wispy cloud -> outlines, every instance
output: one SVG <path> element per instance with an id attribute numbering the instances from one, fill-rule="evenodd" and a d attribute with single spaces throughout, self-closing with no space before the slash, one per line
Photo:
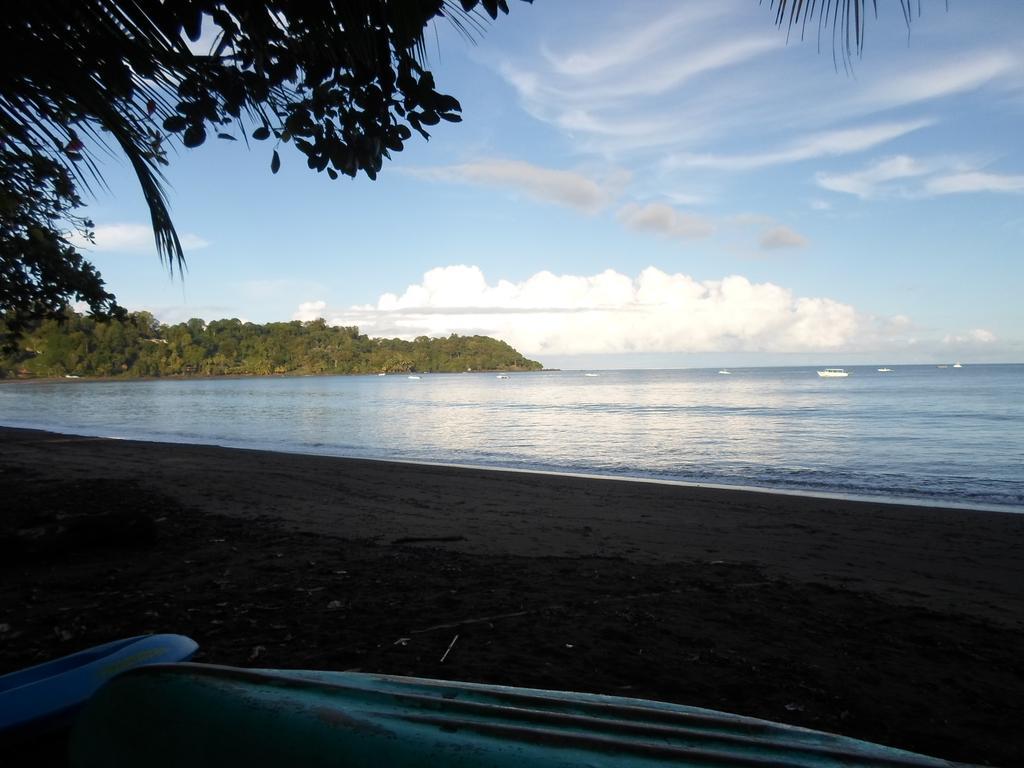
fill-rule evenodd
<path id="1" fill-rule="evenodd" d="M 919 159 L 904 154 L 878 160 L 860 170 L 842 174 L 819 172 L 816 176 L 817 184 L 824 189 L 853 195 L 865 199 L 899 196 L 917 198 L 954 194 L 977 193 L 1024 193 L 1024 175 L 1007 175 L 983 171 L 972 165 L 969 159 L 944 157 Z"/>
<path id="2" fill-rule="evenodd" d="M 613 68 L 631 65 L 644 60 L 653 51 L 669 45 L 688 29 L 722 15 L 726 10 L 723 4 L 706 3 L 693 3 L 680 7 L 650 23 L 628 30 L 623 34 L 609 37 L 597 45 L 560 54 L 545 48 L 544 56 L 558 73 L 571 76 L 592 76 Z"/>
<path id="3" fill-rule="evenodd" d="M 682 240 L 694 240 L 709 237 L 719 231 L 727 234 L 740 232 L 744 238 L 749 237 L 752 229 L 760 230 L 757 236 L 757 247 L 762 251 L 804 247 L 808 242 L 805 237 L 791 228 L 780 224 L 771 217 L 761 214 L 748 213 L 722 217 L 697 214 L 677 209 L 665 203 L 654 202 L 645 204 L 627 204 L 618 210 L 617 219 L 627 228 L 633 231 Z"/>
<path id="4" fill-rule="evenodd" d="M 606 207 L 618 194 L 627 177 L 623 174 L 615 174 L 608 180 L 600 181 L 578 172 L 552 169 L 520 161 L 506 160 L 485 160 L 476 162 L 448 166 L 414 169 L 409 172 L 423 178 L 458 183 L 465 183 L 508 188 L 525 194 L 537 200 L 565 205 L 587 213 L 594 213 Z"/>
<path id="5" fill-rule="evenodd" d="M 668 159 L 668 166 L 737 171 L 750 170 L 823 157 L 847 155 L 870 149 L 931 125 L 933 121 L 925 119 L 911 121 L 882 123 L 854 128 L 823 132 L 802 137 L 780 148 L 765 152 L 740 155 L 677 155 Z"/>
<path id="6" fill-rule="evenodd" d="M 759 247 L 763 250 L 775 250 L 791 248 L 800 248 L 806 246 L 808 242 L 807 238 L 790 228 L 782 225 L 778 225 L 771 228 L 762 233 L 759 240 Z"/>
<path id="7" fill-rule="evenodd" d="M 728 2 L 696 2 L 611 15 L 586 45 L 570 42 L 557 49 L 542 47 L 540 57 L 532 53 L 505 59 L 497 69 L 515 91 L 523 108 L 534 117 L 556 127 L 572 138 L 577 151 L 593 151 L 601 154 L 643 152 L 658 147 L 683 146 L 715 130 L 716 118 L 696 102 L 707 102 L 704 94 L 721 89 L 729 74 L 748 63 L 784 48 L 783 38 L 766 24 L 738 32 L 731 23 L 733 9 Z"/>
<path id="8" fill-rule="evenodd" d="M 76 248 L 99 252 L 152 253 L 156 251 L 152 227 L 146 224 L 128 223 L 114 223 L 94 227 L 95 243 L 91 243 L 76 232 L 69 239 Z M 180 234 L 180 240 L 183 250 L 198 250 L 210 245 L 209 241 L 192 233 Z"/>
<path id="9" fill-rule="evenodd" d="M 938 195 L 985 192 L 1015 193 L 1024 192 L 1024 175 L 1003 175 L 978 171 L 971 171 L 937 176 L 928 180 L 924 188 L 926 193 Z"/>
<path id="10" fill-rule="evenodd" d="M 864 105 L 874 108 L 902 106 L 974 90 L 1009 74 L 1022 74 L 1022 59 L 1007 50 L 968 52 L 957 56 L 954 61 L 924 68 L 909 73 L 892 75 L 869 89 L 859 101 Z"/>
<path id="11" fill-rule="evenodd" d="M 845 174 L 832 174 L 821 172 L 815 176 L 819 186 L 830 191 L 841 192 L 864 198 L 877 197 L 889 182 L 922 176 L 932 172 L 933 168 L 929 165 L 906 155 L 898 155 L 880 160 L 861 170 Z"/>
<path id="12" fill-rule="evenodd" d="M 693 239 L 706 237 L 714 233 L 714 223 L 707 217 L 679 211 L 666 204 L 652 203 L 643 206 L 632 204 L 624 206 L 617 214 L 619 220 L 629 229 L 642 232 L 649 232 L 680 239 Z"/>

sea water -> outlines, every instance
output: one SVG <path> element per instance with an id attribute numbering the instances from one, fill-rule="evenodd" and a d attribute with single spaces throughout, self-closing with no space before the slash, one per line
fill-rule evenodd
<path id="1" fill-rule="evenodd" d="M 727 376 L 715 370 L 637 370 L 512 373 L 505 379 L 489 373 L 399 375 L 146 380 L 13 382 L 0 385 L 0 424 L 98 436 L 195 443 L 330 455 L 578 473 L 869 497 L 1024 511 L 1024 365 L 968 365 L 963 367 L 899 366 L 884 374 L 871 367 L 849 368 L 849 378 L 819 378 L 813 368 L 736 368 Z"/>

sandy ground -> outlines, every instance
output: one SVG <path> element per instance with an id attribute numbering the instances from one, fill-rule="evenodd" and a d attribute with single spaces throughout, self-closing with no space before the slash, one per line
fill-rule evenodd
<path id="1" fill-rule="evenodd" d="M 201 643 L 200 661 L 263 667 L 351 669 L 639 696 L 719 709 L 828 730 L 956 760 L 1008 766 L 1024 761 L 1024 516 L 635 483 L 68 436 L 0 427 L 0 674 L 114 638 L 151 631 L 187 633 Z"/>

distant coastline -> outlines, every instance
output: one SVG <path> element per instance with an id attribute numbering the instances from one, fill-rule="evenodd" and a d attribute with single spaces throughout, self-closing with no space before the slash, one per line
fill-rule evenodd
<path id="1" fill-rule="evenodd" d="M 65 382 L 70 385 L 87 383 L 110 382 L 130 383 L 135 382 L 176 381 L 240 380 L 251 379 L 282 379 L 377 376 L 375 372 L 318 372 L 314 373 L 294 372 L 285 373 L 241 373 L 219 374 L 171 374 L 162 376 L 108 375 L 80 375 L 69 377 L 65 375 L 0 377 L 0 384 L 58 383 Z M 471 371 L 439 371 L 427 370 L 409 371 L 421 376 L 438 375 L 462 375 L 508 373 L 536 373 L 557 372 L 561 370 L 556 368 L 544 368 L 533 370 L 495 368 L 491 369 L 475 369 Z M 386 376 L 405 377 L 406 372 L 386 373 Z"/>
<path id="2" fill-rule="evenodd" d="M 174 325 L 161 324 L 149 312 L 133 312 L 123 318 L 99 321 L 70 311 L 65 321 L 47 320 L 17 340 L 15 348 L 0 358 L 0 378 L 140 378 L 346 374 L 457 372 L 541 370 L 543 364 L 527 358 L 502 340 L 480 335 L 436 337 L 420 336 L 411 341 L 397 338 L 370 338 L 356 327 L 330 326 L 323 320 L 254 324 L 233 318 L 206 322 L 197 318 Z"/>

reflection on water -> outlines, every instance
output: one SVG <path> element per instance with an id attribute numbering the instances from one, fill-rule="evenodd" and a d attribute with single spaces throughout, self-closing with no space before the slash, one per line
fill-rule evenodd
<path id="1" fill-rule="evenodd" d="M 1024 366 L 969 366 L 959 370 L 919 366 L 879 375 L 873 368 L 856 369 L 849 379 L 820 379 L 812 369 L 735 369 L 727 378 L 712 370 L 660 371 L 607 371 L 594 378 L 575 372 L 516 374 L 502 380 L 491 374 L 424 375 L 420 381 L 400 376 L 273 378 L 203 380 L 17 383 L 0 386 L 0 423 L 86 433 L 358 456 L 658 477 L 693 481 L 1024 506 Z"/>

